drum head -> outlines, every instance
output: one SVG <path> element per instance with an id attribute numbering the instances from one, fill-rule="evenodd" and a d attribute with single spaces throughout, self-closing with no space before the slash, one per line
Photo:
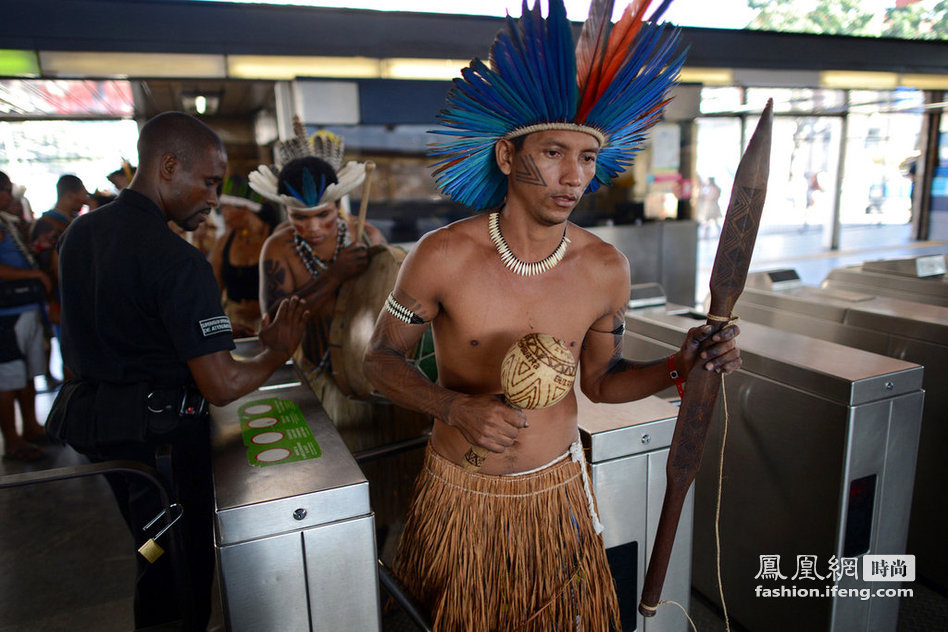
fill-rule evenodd
<path id="1" fill-rule="evenodd" d="M 363 358 L 374 329 L 375 323 L 389 293 L 393 290 L 398 270 L 407 253 L 403 249 L 392 246 L 373 246 L 368 250 L 370 259 L 367 269 L 360 275 L 345 282 L 340 289 L 330 333 L 330 356 L 333 376 L 340 389 L 349 396 L 361 399 L 371 398 L 376 391 L 365 375 Z"/>

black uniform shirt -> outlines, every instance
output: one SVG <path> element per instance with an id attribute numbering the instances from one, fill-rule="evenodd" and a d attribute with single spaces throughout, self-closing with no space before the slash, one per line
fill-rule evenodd
<path id="1" fill-rule="evenodd" d="M 62 294 L 62 347 L 64 362 L 80 379 L 118 383 L 147 382 L 157 385 L 180 385 L 192 382 L 186 360 L 233 348 L 230 320 L 222 312 L 220 293 L 210 265 L 201 252 L 171 230 L 157 205 L 141 194 L 125 188 L 115 201 L 74 220 L 60 239 L 60 275 Z"/>

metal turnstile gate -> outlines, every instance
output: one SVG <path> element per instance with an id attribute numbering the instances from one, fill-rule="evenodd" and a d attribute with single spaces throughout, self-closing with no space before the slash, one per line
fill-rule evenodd
<path id="1" fill-rule="evenodd" d="M 720 522 L 722 579 L 729 615 L 750 630 L 896 631 L 898 598 L 842 596 L 841 591 L 899 587 L 898 583 L 875 584 L 847 575 L 833 577 L 830 564 L 843 558 L 858 562 L 867 554 L 904 554 L 923 398 L 922 366 L 746 322 L 739 340 L 745 367 L 727 378 L 726 397 L 720 398 L 695 486 L 693 585 L 708 598 L 718 603 L 714 543 L 715 508 L 718 485 L 716 457 L 722 438 L 722 403 L 726 400 L 729 418 Z M 689 328 L 704 322 L 704 316 L 660 307 L 629 311 L 623 352 L 629 357 L 644 361 L 664 356 L 679 348 Z M 824 596 L 801 599 L 785 593 L 800 589 L 824 590 Z"/>
<path id="2" fill-rule="evenodd" d="M 371 632 L 380 630 L 379 592 L 374 520 L 369 504 L 368 483 L 332 423 L 307 387 L 293 384 L 258 390 L 225 407 L 212 409 L 216 519 L 216 543 L 225 616 L 230 631 L 276 632 L 312 630 L 355 630 Z"/>
<path id="3" fill-rule="evenodd" d="M 948 391 L 944 388 L 948 381 L 948 307 L 830 288 L 804 286 L 795 271 L 786 269 L 760 272 L 749 275 L 745 289 L 734 310 L 742 319 L 924 365 L 923 385 L 925 394 L 908 539 L 908 553 L 915 554 L 918 574 L 944 589 L 948 589 L 948 543 L 944 537 L 948 530 L 948 505 L 943 500 L 944 481 L 948 472 Z"/>
<path id="4" fill-rule="evenodd" d="M 637 607 L 665 493 L 665 466 L 679 408 L 657 396 L 624 404 L 593 404 L 577 390 L 580 432 L 589 462 L 601 520 L 604 526 L 604 540 L 619 599 L 623 629 L 627 632 L 685 632 L 688 628 L 687 620 L 676 607 L 661 608 L 656 616 L 646 619 L 638 613 Z M 663 591 L 663 599 L 672 599 L 688 609 L 690 597 L 691 571 L 691 523 L 693 511 L 693 492 L 686 496 Z"/>

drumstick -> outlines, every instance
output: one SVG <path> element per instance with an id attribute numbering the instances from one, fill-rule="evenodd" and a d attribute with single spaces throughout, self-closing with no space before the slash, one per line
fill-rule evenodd
<path id="1" fill-rule="evenodd" d="M 376 166 L 372 160 L 365 163 L 365 180 L 364 178 L 362 197 L 357 222 L 357 227 L 355 243 L 361 243 L 363 235 L 370 190 L 372 175 Z"/>

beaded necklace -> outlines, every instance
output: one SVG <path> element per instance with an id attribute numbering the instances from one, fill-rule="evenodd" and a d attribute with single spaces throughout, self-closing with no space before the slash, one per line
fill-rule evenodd
<path id="1" fill-rule="evenodd" d="M 565 227 L 561 241 L 555 250 L 548 256 L 540 261 L 532 262 L 525 262 L 516 257 L 511 251 L 500 230 L 499 219 L 499 212 L 494 212 L 489 215 L 489 235 L 499 254 L 505 266 L 513 272 L 522 276 L 529 276 L 538 275 L 556 266 L 564 258 L 569 240 L 566 236 L 566 231 Z"/>
<path id="2" fill-rule="evenodd" d="M 348 229 L 345 221 L 341 217 L 338 221 L 337 240 L 334 252 L 331 258 L 326 262 L 316 255 L 311 245 L 302 238 L 298 233 L 294 233 L 294 245 L 297 253 L 308 272 L 315 278 L 324 271 L 328 269 L 328 265 L 333 263 L 336 259 L 340 251 L 343 247 L 348 246 Z"/>

